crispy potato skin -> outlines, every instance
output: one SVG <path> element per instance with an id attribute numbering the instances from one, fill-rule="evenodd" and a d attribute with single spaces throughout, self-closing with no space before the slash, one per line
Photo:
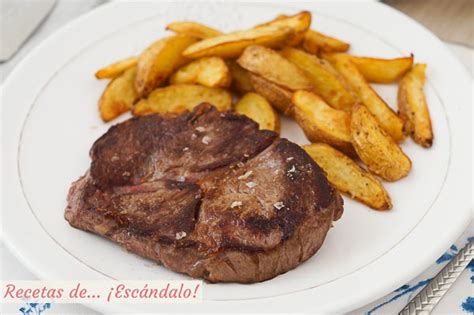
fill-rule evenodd
<path id="1" fill-rule="evenodd" d="M 261 95 L 270 102 L 271 105 L 284 115 L 289 116 L 293 116 L 293 108 L 292 97 L 293 93 L 292 92 L 277 85 L 256 74 L 249 73 L 250 79 L 253 87 L 257 93 Z"/>
<path id="2" fill-rule="evenodd" d="M 286 44 L 290 46 L 295 46 L 301 43 L 306 32 L 311 24 L 311 13 L 307 11 L 303 11 L 299 13 L 292 16 L 280 15 L 271 21 L 261 24 L 256 26 L 256 28 L 266 26 L 272 26 L 291 27 L 294 31 L 293 37 Z"/>
<path id="3" fill-rule="evenodd" d="M 312 89 L 312 84 L 304 72 L 294 64 L 273 50 L 262 46 L 253 45 L 246 48 L 242 54 L 237 60 L 237 62 L 241 67 L 266 79 L 282 87 L 292 91 L 299 90 Z"/>
<path id="4" fill-rule="evenodd" d="M 277 26 L 273 25 L 266 26 L 242 31 L 233 32 L 210 38 L 204 39 L 186 48 L 183 52 L 183 56 L 192 59 L 208 56 L 215 56 L 225 58 L 235 58 L 239 56 L 245 48 L 251 45 L 261 45 L 269 47 L 281 47 L 287 43 L 294 33 L 294 30 L 288 27 Z"/>
<path id="5" fill-rule="evenodd" d="M 145 99 L 140 100 L 133 108 L 133 115 L 140 116 L 152 113 L 178 113 L 191 110 L 200 103 L 207 102 L 215 106 L 220 111 L 231 110 L 232 98 L 230 93 L 224 89 L 207 87 L 198 85 L 184 84 L 178 84 L 156 89 Z"/>
<path id="6" fill-rule="evenodd" d="M 139 96 L 134 87 L 134 81 L 136 73 L 136 67 L 132 67 L 113 79 L 107 86 L 99 100 L 99 109 L 102 120 L 105 122 L 109 121 L 128 111 L 139 98 Z"/>
<path id="7" fill-rule="evenodd" d="M 148 96 L 150 92 L 165 82 L 175 69 L 187 62 L 188 60 L 182 56 L 183 49 L 196 42 L 196 39 L 188 36 L 180 35 L 176 35 L 161 39 L 155 42 L 142 52 L 138 60 L 137 67 L 137 74 L 135 80 L 135 87 L 140 96 L 144 97 Z"/>
<path id="8" fill-rule="evenodd" d="M 233 89 L 243 94 L 254 91 L 254 89 L 248 71 L 244 69 L 234 60 L 228 60 L 227 63 L 232 79 L 232 85 Z"/>
<path id="9" fill-rule="evenodd" d="M 434 136 L 433 135 L 431 120 L 425 96 L 423 92 L 423 87 L 425 80 L 425 74 L 426 64 L 416 64 L 411 71 L 406 74 L 400 83 L 398 93 L 398 104 L 401 117 L 404 122 L 404 129 L 413 139 L 417 143 L 426 148 L 428 148 L 432 146 Z"/>
<path id="10" fill-rule="evenodd" d="M 170 81 L 171 84 L 200 84 L 209 87 L 226 87 L 230 86 L 231 80 L 230 72 L 224 60 L 218 57 L 203 57 L 205 58 L 198 59 L 186 65 L 179 69 L 171 76 Z"/>
<path id="11" fill-rule="evenodd" d="M 265 98 L 258 94 L 250 92 L 246 94 L 239 100 L 235 106 L 234 110 L 238 113 L 246 116 L 257 122 L 261 130 L 262 129 L 271 130 L 279 133 L 280 129 L 279 117 L 277 113 Z"/>
<path id="12" fill-rule="evenodd" d="M 199 23 L 195 22 L 187 21 L 181 22 L 174 22 L 169 24 L 166 29 L 174 32 L 178 34 L 190 36 L 195 38 L 202 39 L 210 38 L 222 35 L 223 33 L 217 30 Z"/>
<path id="13" fill-rule="evenodd" d="M 329 60 L 349 84 L 353 91 L 359 96 L 360 100 L 377 120 L 380 125 L 395 141 L 400 142 L 404 140 L 405 136 L 403 132 L 403 122 L 398 116 L 382 99 L 369 84 L 351 60 L 351 56 L 344 54 L 325 54 L 323 58 L 328 58 Z"/>
<path id="14" fill-rule="evenodd" d="M 328 61 L 321 59 L 314 55 L 309 54 L 301 50 L 290 47 L 286 47 L 279 53 L 292 62 L 305 72 L 306 75 L 311 82 L 315 92 L 323 98 L 328 104 L 334 108 L 347 111 L 350 111 L 352 107 L 356 102 L 355 98 L 346 89 L 342 78 L 341 77 Z"/>
<path id="15" fill-rule="evenodd" d="M 206 56 L 218 56 L 226 58 L 237 58 L 247 46 L 254 45 L 261 45 L 272 48 L 279 47 L 286 45 L 296 45 L 301 41 L 304 34 L 311 23 L 311 13 L 304 11 L 292 16 L 281 16 L 269 22 L 259 25 L 252 29 L 214 36 L 210 36 L 203 40 L 191 46 L 183 52 L 184 56 L 191 58 L 196 58 Z"/>
<path id="16" fill-rule="evenodd" d="M 412 56 L 392 59 L 386 59 L 366 57 L 361 57 L 351 56 L 351 60 L 356 66 L 368 82 L 381 83 L 392 83 L 398 80 L 407 72 L 411 69 L 413 62 L 413 54 Z"/>
<path id="17" fill-rule="evenodd" d="M 352 156 L 355 156 L 355 152 L 352 146 L 350 129 L 351 117 L 349 113 L 332 108 L 328 105 L 317 95 L 313 93 L 305 91 L 296 91 L 293 95 L 292 100 L 294 107 L 294 118 L 303 130 L 308 139 L 312 142 L 323 142 L 331 145 Z"/>
<path id="18" fill-rule="evenodd" d="M 138 61 L 138 57 L 131 57 L 126 59 L 120 60 L 107 66 L 103 68 L 98 70 L 95 74 L 96 78 L 99 79 L 112 79 L 123 73 L 126 70 L 136 65 Z"/>
<path id="19" fill-rule="evenodd" d="M 352 113 L 351 126 L 351 131 L 352 143 L 359 157 L 367 166 L 370 171 L 388 181 L 396 181 L 408 175 L 412 165 L 411 161 L 398 145 L 379 125 L 375 119 L 365 106 L 361 105 L 356 105 Z"/>
<path id="20" fill-rule="evenodd" d="M 340 191 L 376 210 L 388 210 L 392 208 L 392 204 L 390 196 L 384 188 L 381 182 L 372 175 L 363 169 L 350 158 L 332 147 L 324 143 L 314 143 L 302 147 L 325 172 L 329 182 L 335 186 Z"/>
<path id="21" fill-rule="evenodd" d="M 341 52 L 346 52 L 350 48 L 349 44 L 340 40 L 323 34 L 313 30 L 308 30 L 305 34 L 303 40 L 302 46 L 304 50 L 312 54 L 326 53 Z"/>

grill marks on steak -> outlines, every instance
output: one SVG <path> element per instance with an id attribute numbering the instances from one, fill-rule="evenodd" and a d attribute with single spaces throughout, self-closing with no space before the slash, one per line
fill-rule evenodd
<path id="1" fill-rule="evenodd" d="M 126 224 L 132 232 L 142 235 L 156 236 L 157 240 L 165 238 L 174 239 L 178 233 L 190 233 L 194 227 L 196 214 L 198 209 L 201 198 L 201 192 L 198 186 L 193 184 L 178 182 L 167 180 L 159 180 L 135 186 L 128 186 L 115 189 L 111 199 L 111 206 L 108 211 L 112 211 L 112 216 L 121 222 L 126 222 Z"/>
<path id="2" fill-rule="evenodd" d="M 90 172 L 73 184 L 70 190 L 65 216 L 72 226 L 108 237 L 133 252 L 160 262 L 172 270 L 213 281 L 255 282 L 271 278 L 292 268 L 310 257 L 319 249 L 333 220 L 337 220 L 342 215 L 342 198 L 328 183 L 321 170 L 301 148 L 269 131 L 261 131 L 256 124 L 247 118 L 229 113 L 219 113 L 213 107 L 204 104 L 199 106 L 192 112 L 173 117 L 163 117 L 152 115 L 132 119 L 113 127 L 92 146 L 91 153 L 92 163 Z"/>

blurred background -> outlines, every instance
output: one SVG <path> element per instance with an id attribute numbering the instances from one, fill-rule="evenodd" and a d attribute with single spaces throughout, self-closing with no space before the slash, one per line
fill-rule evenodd
<path id="1" fill-rule="evenodd" d="M 474 43 L 474 0 L 385 0 L 384 3 L 395 8 L 413 18 L 422 24 L 448 44 L 448 45 L 467 67 L 473 77 Z"/>
<path id="2" fill-rule="evenodd" d="M 35 46 L 45 38 L 70 20 L 90 10 L 107 2 L 106 0 L 0 0 L 0 29 L 1 33 L 0 54 L 0 84 L 16 64 Z M 474 75 L 473 67 L 474 53 L 474 0 L 384 0 L 382 2 L 399 10 L 417 20 L 443 40 L 463 63 L 473 77 Z"/>

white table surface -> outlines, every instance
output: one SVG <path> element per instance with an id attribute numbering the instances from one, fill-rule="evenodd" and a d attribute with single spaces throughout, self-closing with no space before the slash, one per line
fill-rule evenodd
<path id="1" fill-rule="evenodd" d="M 104 0 L 59 0 L 49 16 L 12 59 L 0 65 L 0 85 L 8 74 L 21 59 L 35 46 L 67 22 L 105 2 Z M 395 314 L 406 304 L 410 297 L 418 291 L 428 278 L 432 277 L 448 262 L 444 260 L 439 263 L 435 263 L 418 277 L 410 282 L 408 287 L 388 295 L 372 303 L 350 313 L 351 314 Z M 467 300 L 469 296 L 474 300 L 474 267 L 466 269 L 432 314 L 470 314 L 465 310 L 469 308 L 474 315 L 474 305 L 472 300 Z M 37 278 L 22 265 L 6 247 L 4 243 L 0 241 L 0 280 L 31 280 Z M 94 311 L 81 305 L 73 304 L 55 304 L 43 314 L 99 314 Z M 446 43 L 466 67 L 472 76 L 474 76 L 474 50 L 460 45 Z M 472 223 L 455 244 L 457 250 L 464 245 L 468 237 L 474 236 L 474 224 Z M 18 305 L 10 305 L 0 304 L 0 314 L 20 314 Z M 447 259 L 457 251 L 453 249 L 447 249 Z M 416 290 L 416 284 L 420 284 L 420 288 Z M 466 301 L 472 302 L 466 305 Z"/>

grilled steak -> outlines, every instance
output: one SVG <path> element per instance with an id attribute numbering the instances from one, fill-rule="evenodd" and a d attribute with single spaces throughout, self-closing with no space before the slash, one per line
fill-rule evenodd
<path id="1" fill-rule="evenodd" d="M 214 282 L 231 282 L 252 283 L 272 278 L 293 268 L 310 257 L 320 248 L 333 220 L 337 220 L 342 215 L 343 203 L 339 194 L 327 181 L 322 171 L 299 146 L 277 136 L 274 132 L 259 130 L 257 124 L 245 117 L 230 113 L 220 113 L 208 104 L 201 104 L 191 112 L 175 116 L 150 115 L 131 119 L 115 126 L 95 142 L 90 152 L 92 162 L 90 170 L 70 187 L 65 217 L 72 226 L 107 237 L 132 252 L 159 262 L 170 269 Z"/>

